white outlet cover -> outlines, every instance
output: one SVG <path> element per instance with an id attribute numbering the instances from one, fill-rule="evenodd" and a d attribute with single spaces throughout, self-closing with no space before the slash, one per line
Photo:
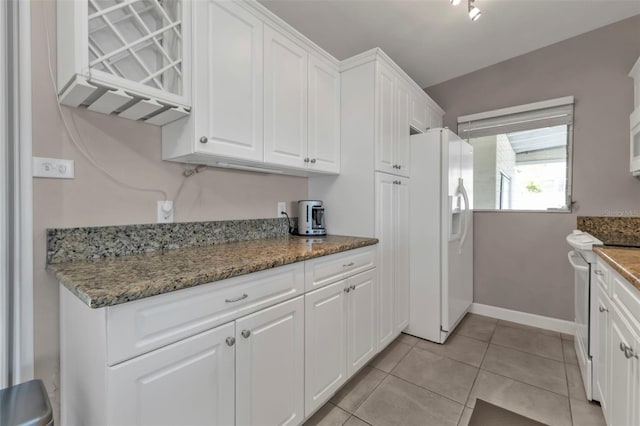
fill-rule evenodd
<path id="1" fill-rule="evenodd" d="M 286 202 L 278 202 L 277 205 L 277 213 L 276 217 L 284 217 L 286 216 L 280 213 L 283 212 L 283 211 L 288 213 L 286 207 Z"/>
<path id="2" fill-rule="evenodd" d="M 159 200 L 157 203 L 157 223 L 173 223 L 174 219 L 174 214 L 173 201 L 166 200 L 168 201 Z"/>
<path id="3" fill-rule="evenodd" d="M 72 160 L 38 157 L 32 157 L 32 171 L 33 177 L 69 179 L 73 179 L 75 177 L 74 168 L 74 161 Z"/>

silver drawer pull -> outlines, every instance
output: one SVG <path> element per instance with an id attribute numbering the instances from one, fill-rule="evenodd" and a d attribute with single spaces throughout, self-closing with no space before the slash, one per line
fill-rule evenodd
<path id="1" fill-rule="evenodd" d="M 233 337 L 227 337 L 226 340 L 226 344 L 229 346 L 233 346 L 235 343 L 236 339 Z"/>
<path id="2" fill-rule="evenodd" d="M 603 271 L 597 270 L 596 270 L 593 272 L 597 275 L 602 276 L 604 275 Z"/>
<path id="3" fill-rule="evenodd" d="M 599 312 L 608 312 L 608 309 L 605 308 L 601 306 L 599 308 Z"/>
<path id="4" fill-rule="evenodd" d="M 232 303 L 237 302 L 241 300 L 245 299 L 249 296 L 246 294 L 242 294 L 244 295 L 235 298 L 229 299 L 225 299 L 225 302 L 228 303 Z"/>
<path id="5" fill-rule="evenodd" d="M 619 347 L 620 351 L 625 352 L 627 348 L 627 345 L 625 343 L 621 342 L 620 343 Z"/>
<path id="6" fill-rule="evenodd" d="M 345 287 L 343 291 L 346 293 L 349 293 L 350 291 L 350 287 Z"/>
<path id="7" fill-rule="evenodd" d="M 347 264 L 343 264 L 343 267 L 350 267 L 355 265 L 355 263 L 353 262 L 351 262 Z"/>
<path id="8" fill-rule="evenodd" d="M 357 290 L 356 289 L 356 286 L 355 285 L 351 285 L 349 288 L 353 291 Z"/>
<path id="9" fill-rule="evenodd" d="M 251 331 L 246 329 L 242 331 L 241 334 L 244 338 L 246 338 L 250 337 L 251 333 Z"/>

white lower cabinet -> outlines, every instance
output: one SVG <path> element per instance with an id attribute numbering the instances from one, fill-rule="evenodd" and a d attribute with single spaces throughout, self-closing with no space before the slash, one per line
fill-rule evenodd
<path id="1" fill-rule="evenodd" d="M 91 309 L 67 289 L 61 286 L 61 424 L 155 425 L 299 425 L 323 404 L 383 347 L 378 344 L 377 319 L 379 309 L 376 264 L 376 247 L 372 246 L 310 260 L 107 308 Z M 305 287 L 315 289 L 303 295 Z"/>
<path id="2" fill-rule="evenodd" d="M 266 309 L 240 319 L 236 320 L 236 425 L 296 425 L 301 423 L 304 417 L 304 300 L 302 296 Z"/>
<path id="3" fill-rule="evenodd" d="M 107 398 L 109 402 L 108 414 L 109 424 L 120 425 L 203 425 L 229 425 L 234 423 L 235 348 L 229 344 L 235 333 L 232 322 L 138 357 L 108 369 L 107 373 L 110 393 Z"/>
<path id="4" fill-rule="evenodd" d="M 640 424 L 640 354 L 640 294 L 638 290 L 613 269 L 598 259 L 597 273 L 600 277 L 592 291 L 597 287 L 595 294 L 598 310 L 598 318 L 592 321 L 592 326 L 597 327 L 596 358 L 596 388 L 607 424 L 615 426 L 627 426 Z"/>
<path id="5" fill-rule="evenodd" d="M 376 336 L 376 319 L 377 305 L 376 270 L 372 269 L 326 286 L 305 295 L 305 415 L 309 416 L 321 406 L 341 387 L 344 382 L 361 368 L 377 353 Z"/>

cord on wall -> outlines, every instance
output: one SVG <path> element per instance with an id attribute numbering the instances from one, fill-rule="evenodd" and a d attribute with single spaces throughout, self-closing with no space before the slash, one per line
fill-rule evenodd
<path id="1" fill-rule="evenodd" d="M 81 144 L 76 138 L 72 132 L 62 108 L 57 100 L 58 96 L 58 91 L 51 60 L 50 38 L 46 7 L 47 2 L 42 2 L 42 8 L 45 32 L 46 37 L 47 57 L 49 72 L 56 101 L 56 105 L 65 129 L 71 141 L 76 148 L 87 160 L 92 165 L 104 175 L 117 184 L 128 189 L 145 192 L 157 193 L 162 195 L 164 200 L 168 200 L 167 194 L 163 189 L 147 188 L 129 184 L 121 180 L 114 176 L 94 159 L 87 147 Z M 78 135 L 77 127 L 74 127 Z"/>

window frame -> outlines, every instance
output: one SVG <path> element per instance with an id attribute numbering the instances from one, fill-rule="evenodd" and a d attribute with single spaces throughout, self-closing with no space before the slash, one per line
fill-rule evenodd
<path id="1" fill-rule="evenodd" d="M 463 137 L 460 131 L 461 124 L 518 114 L 553 108 L 554 107 L 571 104 L 572 109 L 575 107 L 574 96 L 569 96 L 537 102 L 472 114 L 457 117 L 457 131 L 461 138 Z M 572 115 L 571 123 L 567 125 L 567 157 L 566 168 L 567 166 L 565 197 L 566 199 L 565 206 L 561 208 L 553 208 L 528 210 L 514 209 L 473 209 L 474 212 L 503 213 L 549 213 L 572 214 L 573 206 L 576 202 L 573 198 L 573 144 L 575 113 L 574 111 Z M 462 139 L 465 139 L 468 143 L 471 138 L 467 137 Z M 543 126 L 536 128 L 545 128 Z"/>

